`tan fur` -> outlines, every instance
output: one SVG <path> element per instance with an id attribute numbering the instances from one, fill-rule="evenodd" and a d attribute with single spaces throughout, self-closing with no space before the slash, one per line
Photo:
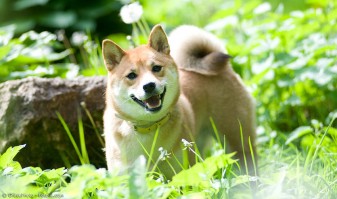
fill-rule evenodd
<path id="1" fill-rule="evenodd" d="M 141 133 L 134 130 L 134 126 L 146 127 L 155 124 L 170 113 L 170 119 L 160 127 L 154 155 L 152 159 L 156 161 L 160 154 L 157 148 L 162 147 L 181 159 L 182 155 L 181 144 L 182 138 L 191 141 L 190 134 L 197 141 L 199 149 L 203 148 L 205 137 L 213 135 L 210 118 L 214 120 L 221 138 L 225 137 L 232 150 L 237 152 L 238 157 L 243 161 L 243 153 L 247 157 L 248 163 L 252 169 L 252 160 L 248 142 L 250 138 L 255 155 L 255 117 L 253 100 L 245 88 L 240 78 L 232 69 L 229 63 L 229 56 L 225 54 L 220 42 L 212 35 L 202 30 L 192 26 L 183 26 L 173 31 L 169 39 L 170 48 L 165 34 L 161 27 L 157 25 L 153 29 L 150 35 L 149 44 L 127 51 L 122 50 L 118 45 L 108 40 L 103 41 L 103 54 L 105 63 L 108 70 L 108 79 L 106 103 L 106 108 L 104 116 L 104 129 L 106 144 L 106 156 L 109 170 L 119 169 L 124 170 L 130 166 L 139 155 L 146 155 L 140 143 L 145 147 L 149 153 L 154 139 L 155 131 Z M 130 93 L 142 94 L 141 90 L 148 78 L 158 86 L 158 92 L 162 92 L 164 86 L 167 90 L 162 102 L 162 108 L 156 112 L 145 111 L 129 97 Z M 168 178 L 175 174 L 165 161 L 161 161 L 158 166 L 160 171 L 164 173 Z M 138 77 L 132 80 L 125 78 L 132 71 L 136 71 Z M 158 73 L 150 70 L 155 65 L 162 65 L 162 70 Z M 172 157 L 170 162 L 177 172 L 181 169 Z M 242 148 L 240 134 L 240 123 L 244 137 L 244 152 Z M 193 164 L 193 158 L 190 153 L 191 164 Z"/>

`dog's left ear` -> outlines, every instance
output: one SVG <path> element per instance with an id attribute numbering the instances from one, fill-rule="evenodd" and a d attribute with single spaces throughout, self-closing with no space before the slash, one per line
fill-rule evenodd
<path id="1" fill-rule="evenodd" d="M 161 26 L 162 25 L 156 25 L 152 30 L 149 37 L 149 41 L 148 45 L 157 51 L 168 55 L 170 54 L 170 48 L 169 46 L 167 37 L 164 31 Z"/>

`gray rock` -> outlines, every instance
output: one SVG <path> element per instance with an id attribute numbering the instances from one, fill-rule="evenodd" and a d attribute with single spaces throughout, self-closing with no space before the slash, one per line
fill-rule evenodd
<path id="1" fill-rule="evenodd" d="M 18 155 L 15 159 L 20 162 L 22 166 L 38 166 L 42 168 L 56 168 L 64 166 L 66 162 L 73 164 L 78 164 L 79 160 L 66 132 L 57 116 L 56 112 L 59 112 L 66 122 L 79 147 L 78 119 L 79 113 L 81 113 L 84 129 L 87 149 L 91 163 L 99 167 L 105 166 L 104 152 L 102 151 L 103 145 L 100 141 L 102 132 L 102 117 L 105 104 L 104 94 L 106 85 L 106 77 L 81 77 L 70 80 L 58 78 L 28 78 L 20 80 L 8 81 L 0 84 L 0 154 L 9 147 L 22 144 L 26 144 L 26 146 Z M 93 117 L 94 125 L 90 122 L 87 112 Z M 96 133 L 93 126 L 95 125 L 96 127 Z"/>

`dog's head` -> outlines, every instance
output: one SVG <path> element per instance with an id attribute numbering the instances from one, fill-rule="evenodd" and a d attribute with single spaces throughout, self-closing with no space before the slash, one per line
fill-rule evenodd
<path id="1" fill-rule="evenodd" d="M 115 110 L 122 116 L 131 120 L 140 121 L 155 121 L 165 116 L 174 103 L 176 103 L 179 93 L 178 71 L 176 66 L 170 55 L 170 50 L 167 37 L 161 26 L 157 25 L 153 29 L 150 34 L 148 44 L 126 51 L 122 50 L 117 44 L 109 40 L 103 40 L 103 54 L 105 65 L 108 71 L 107 106 L 112 105 Z"/>

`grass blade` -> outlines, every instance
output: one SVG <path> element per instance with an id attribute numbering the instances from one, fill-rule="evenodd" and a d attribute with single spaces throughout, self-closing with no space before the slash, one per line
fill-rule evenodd
<path id="1" fill-rule="evenodd" d="M 81 163 L 81 164 L 85 164 L 85 161 L 84 161 L 80 151 L 73 137 L 71 132 L 70 131 L 68 126 L 59 112 L 56 112 L 57 116 L 61 123 L 69 138 L 74 148 Z"/>
<path id="2" fill-rule="evenodd" d="M 78 115 L 78 124 L 79 132 L 80 144 L 82 155 L 83 160 L 85 164 L 90 164 L 90 163 L 86 147 L 86 145 L 84 131 L 82 117 L 80 109 L 79 108 L 77 109 Z"/>
<path id="3" fill-rule="evenodd" d="M 212 126 L 214 133 L 216 137 L 218 143 L 220 144 L 221 148 L 223 148 L 223 146 L 219 136 L 219 134 L 214 121 L 211 116 L 210 118 L 211 126 Z"/>
<path id="4" fill-rule="evenodd" d="M 82 102 L 81 105 L 90 121 L 91 124 L 94 130 L 99 141 L 104 148 L 105 144 L 100 132 L 99 131 L 97 125 L 95 123 L 93 118 L 91 114 L 87 108 L 85 102 Z"/>
<path id="5" fill-rule="evenodd" d="M 320 148 L 322 145 L 323 141 L 327 134 L 329 130 L 336 118 L 335 116 L 331 121 L 327 128 L 326 129 L 318 145 L 316 145 L 316 149 L 315 150 L 311 161 L 310 170 L 309 170 L 311 174 L 313 166 L 313 165 L 316 158 L 318 154 L 318 152 Z"/>
<path id="6" fill-rule="evenodd" d="M 245 151 L 244 142 L 243 131 L 242 126 L 240 121 L 238 120 L 240 128 L 240 134 L 241 140 L 242 150 L 245 166 L 245 167 L 247 175 L 249 175 L 249 172 L 247 162 Z"/>
<path id="7" fill-rule="evenodd" d="M 149 156 L 149 161 L 147 163 L 147 170 L 149 170 L 151 162 L 155 160 L 153 160 L 153 155 L 156 144 L 156 143 L 158 136 L 160 128 L 161 127 L 158 127 L 155 133 L 154 139 L 152 144 Z"/>
<path id="8" fill-rule="evenodd" d="M 254 168 L 254 172 L 255 176 L 257 176 L 257 172 L 258 174 L 255 160 L 255 156 L 251 141 L 250 136 L 249 138 L 249 143 L 250 151 L 252 159 L 253 166 Z"/>

